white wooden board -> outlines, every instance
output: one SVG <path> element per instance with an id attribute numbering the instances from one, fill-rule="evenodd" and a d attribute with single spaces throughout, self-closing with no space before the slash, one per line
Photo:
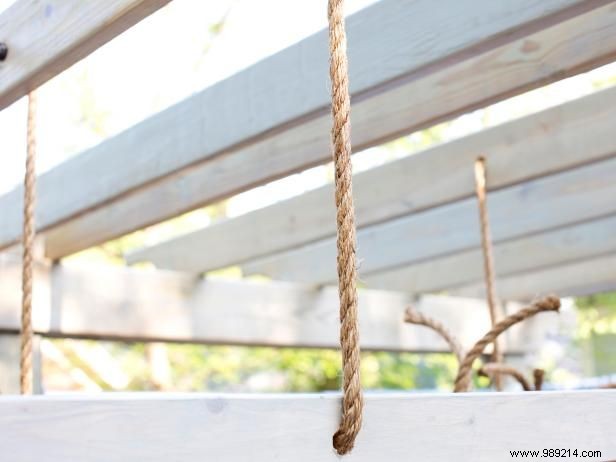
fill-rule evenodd
<path id="1" fill-rule="evenodd" d="M 554 267 L 554 271 L 558 271 L 558 267 L 616 252 L 616 215 L 599 219 L 499 243 L 493 249 L 497 277 L 501 279 L 511 276 L 514 281 L 519 276 L 541 270 L 547 267 Z M 482 284 L 484 279 L 483 258 L 481 249 L 473 249 L 366 276 L 362 280 L 368 288 L 375 289 L 399 290 L 417 294 L 455 290 L 458 287 L 473 284 Z M 562 280 L 558 286 L 547 285 L 544 290 L 569 293 L 580 282 L 573 280 Z M 593 284 L 586 290 L 592 290 Z M 563 276 L 568 272 L 563 269 Z"/>
<path id="2" fill-rule="evenodd" d="M 44 335 L 128 340 L 192 342 L 197 343 L 339 348 L 338 296 L 336 288 L 317 288 L 292 284 L 212 280 L 202 280 L 183 274 L 159 271 L 155 272 L 121 268 L 56 266 L 50 276 L 43 267 L 35 274 L 34 325 L 36 331 Z M 403 322 L 404 312 L 409 303 L 450 325 L 464 345 L 470 346 L 490 328 L 487 308 L 482 300 L 433 296 L 415 300 L 408 294 L 382 291 L 360 290 L 360 320 L 362 348 L 376 350 L 442 352 L 448 351 L 446 344 L 428 329 L 408 325 Z M 519 329 L 511 329 L 504 338 L 507 353 L 516 354 L 531 351 L 558 329 L 558 316 L 536 317 Z M 20 269 L 15 265 L 0 269 L 0 330 L 17 329 L 19 325 Z M 513 310 L 520 308 L 512 304 L 508 309 Z"/>
<path id="3" fill-rule="evenodd" d="M 0 110 L 7 106 L 67 68 L 169 2 L 170 0 L 51 0 L 43 1 L 33 0 L 17 0 L 0 15 L 0 41 L 8 46 L 9 52 L 6 60 L 0 63 Z"/>
<path id="4" fill-rule="evenodd" d="M 616 213 L 616 184 L 613 180 L 616 174 L 616 157 L 603 161 L 488 193 L 488 202 L 492 235 L 495 243 Z M 441 256 L 480 247 L 480 237 L 476 199 L 470 198 L 458 202 L 358 230 L 358 257 L 360 261 L 360 276 L 431 259 Z M 317 283 L 336 281 L 335 262 L 336 247 L 334 239 L 328 239 L 290 251 L 242 265 L 246 274 L 265 274 L 275 279 Z"/>
<path id="5" fill-rule="evenodd" d="M 326 34 L 322 32 L 153 117 L 47 173 L 40 179 L 39 229 L 45 229 L 133 193 L 174 173 L 177 182 L 148 194 L 147 209 L 132 202 L 121 212 L 106 210 L 98 223 L 113 218 L 96 239 L 104 240 L 277 177 L 329 159 L 329 132 Z M 367 140 L 354 139 L 359 148 L 444 118 L 484 103 L 605 62 L 613 53 L 612 41 L 590 33 L 600 19 L 571 25 L 546 37 L 549 48 L 523 47 L 519 39 L 551 25 L 612 2 L 595 0 L 521 0 L 514 3 L 473 0 L 473 8 L 458 0 L 446 0 L 436 10 L 430 0 L 382 1 L 348 19 L 351 88 L 355 103 L 366 101 L 362 112 L 353 114 L 356 134 L 366 132 Z M 19 234 L 21 218 L 18 205 L 21 194 L 18 189 L 0 200 L 0 246 L 13 242 Z M 197 167 L 210 160 L 209 173 L 191 181 L 188 167 Z M 94 233 L 79 233 L 78 237 L 66 241 L 91 246 Z M 487 71 L 502 59 L 504 67 L 521 71 L 513 74 L 500 69 L 491 74 Z M 437 87 L 444 100 L 437 105 L 432 97 Z M 410 95 L 430 95 L 429 102 L 410 99 Z M 466 68 L 462 63 L 478 55 L 483 57 Z M 373 97 L 387 91 L 389 103 Z M 596 32 L 613 33 L 610 23 Z M 441 88 L 452 82 L 459 82 L 443 94 Z M 381 134 L 367 130 L 368 126 L 381 127 Z M 505 50 L 498 48 L 513 41 L 516 45 Z M 386 108 L 390 115 L 387 119 L 377 108 Z M 48 254 L 57 258 L 68 249 Z M 513 79 L 498 85 L 505 74 Z M 449 74 L 447 67 L 461 65 Z M 571 44 L 563 37 L 576 37 Z M 300 131 L 283 135 L 295 127 Z M 254 174 L 257 165 L 261 174 Z"/>
<path id="6" fill-rule="evenodd" d="M 612 88 L 427 150 L 356 175 L 354 179 L 354 193 L 357 225 L 361 227 L 395 218 L 474 195 L 474 162 L 479 154 L 485 156 L 488 169 L 488 188 L 493 190 L 601 159 L 616 152 L 616 140 L 612 135 L 612 126 L 616 116 L 616 89 Z M 333 186 L 329 185 L 297 197 L 135 252 L 126 256 L 129 263 L 145 260 L 153 262 L 159 268 L 199 272 L 230 266 L 336 235 Z M 55 246 L 55 236 L 70 225 L 52 233 L 48 246 Z M 73 237 L 70 232 L 61 241 Z"/>
<path id="7" fill-rule="evenodd" d="M 0 397 L 0 436 L 4 453 L 19 462 L 123 462 L 137 460 L 146 462 L 193 461 L 257 462 L 288 461 L 306 462 L 347 460 L 357 462 L 391 461 L 470 462 L 495 462 L 516 460 L 509 451 L 554 449 L 601 452 L 590 458 L 526 458 L 521 460 L 574 460 L 607 461 L 616 459 L 616 432 L 613 422 L 616 411 L 616 390 L 603 391 L 492 393 L 446 395 L 393 393 L 369 394 L 366 399 L 364 422 L 353 452 L 341 459 L 332 450 L 332 435 L 339 419 L 340 399 L 339 394 L 301 395 L 187 395 L 147 394 L 27 398 L 17 397 Z"/>
<path id="8" fill-rule="evenodd" d="M 579 260 L 568 264 L 551 266 L 533 271 L 506 276 L 497 279 L 498 294 L 504 299 L 511 300 L 529 300 L 547 292 L 555 293 L 561 296 L 581 296 L 616 290 L 616 254 L 612 253 L 592 258 Z M 447 292 L 453 295 L 473 297 L 483 297 L 484 286 L 476 283 L 451 289 Z"/>

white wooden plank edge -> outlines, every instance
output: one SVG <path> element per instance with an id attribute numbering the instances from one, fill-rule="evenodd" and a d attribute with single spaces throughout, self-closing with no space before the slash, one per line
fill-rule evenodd
<path id="1" fill-rule="evenodd" d="M 509 300 L 531 300 L 540 294 L 553 293 L 563 296 L 581 296 L 616 290 L 616 252 L 605 255 L 562 265 L 556 265 L 532 271 L 500 277 L 496 281 L 500 297 Z M 448 293 L 456 296 L 479 297 L 485 292 L 482 285 L 477 283 L 450 289 Z"/>
<path id="2" fill-rule="evenodd" d="M 354 189 L 357 225 L 363 227 L 474 195 L 473 163 L 480 153 L 486 158 L 489 171 L 488 187 L 492 190 L 597 160 L 616 152 L 616 140 L 611 134 L 611 127 L 616 116 L 616 88 L 612 88 L 427 150 L 356 175 L 354 179 Z M 332 185 L 327 186 L 245 215 L 216 224 L 156 245 L 126 255 L 127 262 L 150 261 L 160 268 L 196 272 L 212 270 L 248 261 L 336 235 Z M 74 235 L 70 233 L 62 238 L 67 240 Z M 53 236 L 48 245 L 54 246 Z"/>
<path id="3" fill-rule="evenodd" d="M 539 270 L 545 267 L 556 267 L 616 252 L 616 215 L 599 219 L 499 243 L 493 246 L 493 251 L 497 277 L 514 276 Z M 413 294 L 446 292 L 460 287 L 484 282 L 482 253 L 480 249 L 473 249 L 430 260 L 365 276 L 362 280 L 366 287 L 374 289 L 405 291 Z M 564 289 L 561 284 L 558 289 Z"/>
<path id="4" fill-rule="evenodd" d="M 341 460 L 332 449 L 332 436 L 339 420 L 340 396 L 333 393 L 309 395 L 279 395 L 135 394 L 98 396 L 0 397 L 0 429 L 4 451 L 19 462 L 63 462 L 70 459 L 88 462 L 124 462 L 128 460 L 201 462 L 205 459 L 230 462 L 286 460 L 305 462 Z M 354 451 L 343 460 L 362 462 L 381 460 L 400 461 L 413 460 L 439 462 L 496 462 L 513 460 L 510 451 L 554 449 L 567 449 L 580 451 L 600 451 L 583 460 L 606 461 L 616 459 L 616 444 L 613 421 L 616 410 L 616 390 L 545 392 L 443 394 L 367 393 L 363 427 L 357 438 Z M 557 460 L 580 460 L 572 456 Z"/>
<path id="5" fill-rule="evenodd" d="M 488 193 L 491 229 L 494 243 L 616 213 L 616 185 L 613 181 L 616 170 L 616 157 Z M 358 230 L 358 256 L 360 263 L 360 277 L 393 268 L 433 259 L 456 252 L 480 247 L 480 237 L 476 199 L 470 198 L 461 201 Z M 325 283 L 336 280 L 335 264 L 336 246 L 333 238 L 242 265 L 245 274 L 264 274 L 274 279 L 315 283 Z"/>
<path id="6" fill-rule="evenodd" d="M 126 340 L 167 341 L 219 344 L 265 345 L 270 346 L 339 348 L 338 296 L 335 288 L 317 289 L 313 287 L 281 283 L 261 283 L 242 281 L 204 280 L 177 273 L 108 267 L 75 267 L 66 265 L 55 267 L 50 275 L 45 267 L 39 267 L 35 280 L 34 307 L 34 326 L 36 331 L 44 335 Z M 360 306 L 361 344 L 364 349 L 378 350 L 440 352 L 448 351 L 444 342 L 429 330 L 407 325 L 403 321 L 404 311 L 410 303 L 451 325 L 464 345 L 470 346 L 490 328 L 485 303 L 479 300 L 433 296 L 426 296 L 416 301 L 408 294 L 382 291 L 360 290 Z M 512 329 L 504 339 L 507 351 L 513 355 L 529 351 L 558 330 L 558 316 L 545 316 L 536 318 L 518 329 Z M 0 269 L 0 329 L 9 330 L 19 328 L 20 267 L 14 264 Z M 513 310 L 520 307 L 513 305 L 507 309 Z"/>
<path id="7" fill-rule="evenodd" d="M 167 4 L 171 0 L 90 0 L 86 2 L 77 0 L 49 1 L 42 2 L 37 0 L 18 0 L 0 14 L 0 40 L 8 46 L 9 52 L 6 60 L 0 63 L 0 110 L 7 106 L 69 67 L 141 20 Z"/>
<path id="8" fill-rule="evenodd" d="M 41 176 L 38 184 L 40 192 L 38 228 L 45 229 L 116 200 L 174 174 L 185 174 L 183 170 L 219 156 L 232 157 L 233 152 L 287 127 L 305 124 L 311 137 L 319 137 L 325 149 L 317 149 L 319 162 L 328 156 L 328 108 L 326 35 L 323 31 L 166 110 Z M 386 90 L 421 76 L 426 75 L 559 22 L 613 2 L 604 0 L 521 0 L 515 3 L 475 0 L 472 8 L 457 0 L 446 0 L 436 10 L 430 0 L 390 0 L 380 2 L 350 17 L 348 21 L 349 57 L 351 64 L 351 89 L 355 98 Z M 22 195 L 19 188 L 0 199 L 0 247 L 16 240 L 21 230 L 19 201 Z M 316 163 L 314 158 L 272 174 L 273 178 Z M 290 152 L 287 145 L 279 154 L 283 157 Z M 234 163 L 247 163 L 247 158 L 243 156 Z M 558 76 L 566 75 L 568 70 L 559 69 Z M 431 114 L 424 124 L 431 120 L 441 114 Z M 266 164 L 254 164 L 266 171 Z M 448 105 L 446 112 L 454 110 Z"/>

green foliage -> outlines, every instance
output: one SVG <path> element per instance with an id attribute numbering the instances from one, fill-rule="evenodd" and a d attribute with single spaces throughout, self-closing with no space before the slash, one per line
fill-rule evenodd
<path id="1" fill-rule="evenodd" d="M 336 390 L 340 388 L 341 369 L 339 351 L 322 349 L 309 349 L 227 346 L 211 346 L 180 344 L 168 344 L 168 356 L 172 374 L 171 381 L 173 390 L 183 391 L 272 392 L 311 392 Z M 421 389 L 435 389 L 450 390 L 455 376 L 457 363 L 451 354 L 422 354 L 379 352 L 364 352 L 362 356 L 362 381 L 365 389 L 387 389 L 398 390 Z M 129 390 L 151 390 L 156 388 L 151 377 L 145 344 L 127 344 L 108 342 L 107 345 L 125 373 L 131 377 Z"/>

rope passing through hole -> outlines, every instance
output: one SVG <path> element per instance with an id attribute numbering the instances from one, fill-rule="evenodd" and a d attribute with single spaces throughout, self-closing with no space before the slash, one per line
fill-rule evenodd
<path id="1" fill-rule="evenodd" d="M 36 150 L 36 119 L 37 99 L 35 91 L 28 94 L 26 170 L 24 180 L 23 237 L 22 282 L 21 342 L 20 355 L 20 388 L 21 394 L 32 394 L 33 383 L 32 362 L 32 347 L 33 339 L 32 316 L 33 281 L 35 227 L 35 200 L 36 174 L 35 170 Z"/>
<path id="2" fill-rule="evenodd" d="M 344 15 L 344 0 L 328 0 L 329 45 L 332 110 L 333 125 L 331 132 L 335 173 L 335 200 L 337 212 L 337 263 L 340 309 L 340 336 L 342 359 L 342 385 L 343 391 L 341 420 L 337 431 L 333 437 L 333 446 L 340 455 L 346 454 L 352 449 L 362 423 L 363 399 L 360 378 L 360 353 L 357 310 L 356 265 L 356 236 L 352 184 L 351 143 L 350 138 L 350 100 L 348 84 L 348 65 L 346 51 L 346 37 Z"/>

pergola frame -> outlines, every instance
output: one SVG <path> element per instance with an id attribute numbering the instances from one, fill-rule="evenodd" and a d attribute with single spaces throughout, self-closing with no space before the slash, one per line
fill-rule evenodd
<path id="1" fill-rule="evenodd" d="M 359 293 L 365 348 L 444 352 L 444 343 L 430 332 L 409 334 L 401 319 L 404 307 L 411 302 L 464 328 L 460 334 L 475 339 L 484 326 L 468 320 L 484 311 L 482 302 L 418 295 L 434 292 L 482 296 L 478 224 L 472 190 L 472 163 L 478 155 L 486 157 L 490 206 L 501 297 L 524 301 L 544 291 L 572 295 L 616 288 L 615 204 L 616 146 L 612 137 L 616 92 L 611 89 L 425 151 L 357 176 L 360 257 L 368 288 Z M 46 257 L 53 260 L 329 160 L 326 35 L 323 31 L 147 119 L 39 177 L 40 203 L 36 222 L 43 233 Z M 336 290 L 320 286 L 333 281 L 333 213 L 330 186 L 130 255 L 129 261 L 153 260 L 162 270 L 77 268 L 39 263 L 34 325 L 39 335 L 130 340 L 156 340 L 284 346 L 335 347 Z M 612 61 L 616 56 L 616 0 L 442 0 L 384 0 L 348 18 L 355 151 L 371 146 Z M 168 460 L 335 460 L 330 438 L 339 417 L 338 394 L 273 396 L 131 395 L 108 397 L 0 397 L 0 431 L 4 450 L 16 460 L 83 461 Z M 368 395 L 363 429 L 350 460 L 500 461 L 513 458 L 509 451 L 554 449 L 600 452 L 594 460 L 616 459 L 615 392 L 606 390 L 549 393 L 437 395 L 390 394 Z M 167 0 L 59 1 L 48 3 L 19 0 L 0 16 L 0 41 L 9 44 L 9 59 L 0 64 L 0 109 L 5 107 L 163 5 Z M 0 250 L 13 246 L 21 236 L 21 187 L 0 198 Z M 194 274 L 236 264 L 246 272 L 292 281 L 267 283 L 217 281 Z M 510 354 L 522 353 L 547 331 L 538 322 L 533 329 L 512 331 L 505 345 Z M 18 331 L 16 301 L 11 294 L 0 300 L 0 330 L 13 335 Z M 17 262 L 6 260 L 0 266 L 0 292 L 18 294 Z M 259 245 L 244 245 L 251 232 Z"/>

